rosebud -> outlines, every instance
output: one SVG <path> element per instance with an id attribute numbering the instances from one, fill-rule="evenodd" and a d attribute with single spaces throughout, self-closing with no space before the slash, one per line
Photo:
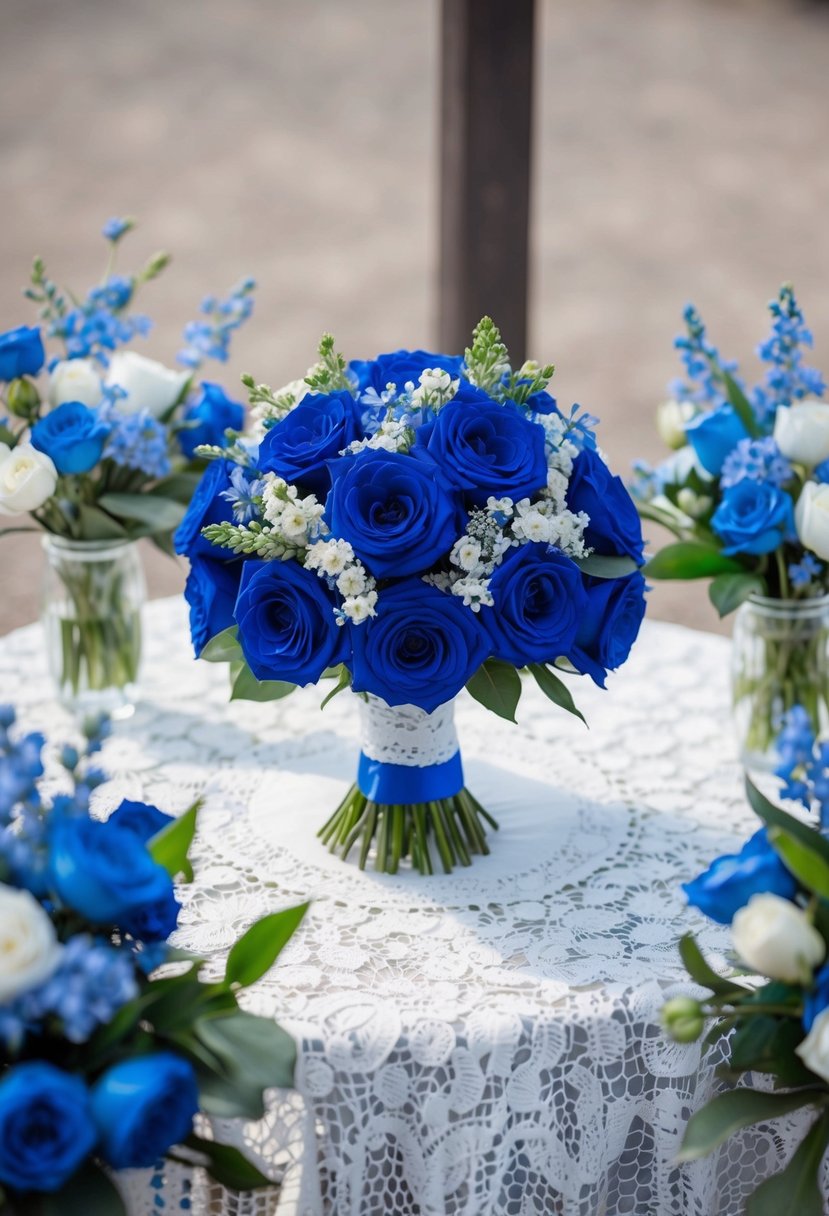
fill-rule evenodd
<path id="1" fill-rule="evenodd" d="M 35 417 L 40 401 L 40 396 L 33 382 L 25 378 L 14 379 L 9 385 L 7 392 L 7 406 L 12 415 L 31 421 Z"/>
<path id="2" fill-rule="evenodd" d="M 661 1011 L 661 1023 L 668 1034 L 676 1043 L 694 1043 L 701 1035 L 705 1022 L 702 1006 L 698 1000 L 690 997 L 678 996 L 666 1002 Z"/>

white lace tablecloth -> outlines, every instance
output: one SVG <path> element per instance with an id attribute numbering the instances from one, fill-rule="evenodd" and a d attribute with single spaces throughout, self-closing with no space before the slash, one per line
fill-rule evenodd
<path id="1" fill-rule="evenodd" d="M 311 688 L 274 704 L 229 703 L 226 670 L 191 659 L 183 602 L 155 602 L 147 608 L 144 701 L 131 721 L 118 725 L 102 759 L 116 781 L 105 790 L 109 806 L 126 796 L 180 811 L 199 793 L 207 794 L 195 853 L 196 883 L 186 891 L 179 943 L 210 956 L 216 972 L 236 936 L 263 912 L 313 898 L 312 911 L 275 969 L 245 998 L 254 1011 L 274 1013 L 301 1041 L 297 1094 L 275 1093 L 263 1123 L 222 1127 L 284 1181 L 281 1193 L 241 1201 L 197 1180 L 190 1201 L 196 1214 L 329 1216 L 736 1216 L 758 1177 L 781 1167 L 803 1125 L 796 1118 L 747 1133 L 713 1158 L 680 1169 L 672 1163 L 688 1114 L 714 1091 L 715 1056 L 665 1042 L 656 1018 L 666 994 L 686 985 L 675 942 L 692 925 L 712 955 L 725 944 L 720 930 L 686 914 L 679 884 L 755 829 L 743 800 L 727 706 L 728 641 L 669 625 L 648 623 L 629 663 L 602 693 L 584 679 L 572 685 L 591 729 L 555 708 L 528 683 L 515 728 L 488 714 L 463 694 L 456 715 L 469 787 L 501 823 L 489 856 L 448 877 L 364 873 L 329 856 L 314 836 L 355 775 L 358 713 L 349 693 L 319 711 L 320 692 Z M 0 699 L 14 699 L 24 721 L 61 738 L 70 722 L 52 702 L 37 626 L 0 640 Z M 141 1215 L 179 1208 L 175 1181 L 131 1183 L 133 1211 Z"/>

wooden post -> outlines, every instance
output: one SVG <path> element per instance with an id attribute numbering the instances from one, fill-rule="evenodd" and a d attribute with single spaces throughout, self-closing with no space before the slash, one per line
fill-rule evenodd
<path id="1" fill-rule="evenodd" d="M 483 314 L 490 314 L 501 329 L 516 366 L 526 357 L 530 178 L 532 123 L 534 0 L 442 0 L 441 210 L 440 219 L 439 321 L 441 349 L 455 354 L 468 345 L 472 328 Z"/>

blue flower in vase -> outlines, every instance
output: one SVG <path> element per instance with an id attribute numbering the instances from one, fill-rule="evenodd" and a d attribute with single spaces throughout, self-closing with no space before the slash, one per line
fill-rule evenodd
<path id="1" fill-rule="evenodd" d="M 737 854 L 718 857 L 705 872 L 683 886 L 690 905 L 697 908 L 711 919 L 721 924 L 730 924 L 737 911 L 748 903 L 752 895 L 770 893 L 785 899 L 793 899 L 798 887 L 795 880 L 769 842 L 767 831 L 764 827 L 756 832 Z"/>
<path id="2" fill-rule="evenodd" d="M 101 1152 L 107 1163 L 116 1169 L 149 1168 L 173 1146 L 185 1140 L 191 1132 L 193 1120 L 199 1108 L 198 1086 L 195 1072 L 190 1062 L 168 1051 L 161 1051 L 118 1062 L 102 1074 L 92 1089 L 91 1109 L 100 1137 Z"/>
<path id="3" fill-rule="evenodd" d="M 10 381 L 25 375 L 37 375 L 43 366 L 45 359 L 45 353 L 39 327 L 21 326 L 0 334 L 0 381 Z"/>
<path id="4" fill-rule="evenodd" d="M 701 413 L 686 425 L 686 436 L 703 468 L 713 476 L 718 476 L 728 456 L 740 441 L 749 437 L 743 422 L 731 405 L 723 404 L 712 410 Z"/>
<path id="5" fill-rule="evenodd" d="M 31 439 L 33 446 L 51 458 L 59 473 L 63 475 L 75 475 L 89 472 L 101 459 L 110 428 L 101 419 L 97 411 L 79 402 L 65 402 L 40 419 L 32 428 Z"/>
<path id="6" fill-rule="evenodd" d="M 725 543 L 723 553 L 727 555 L 745 554 L 760 555 L 775 550 L 794 534 L 794 515 L 792 499 L 789 494 L 770 483 L 744 479 L 727 489 L 711 520 L 711 527 Z"/>
<path id="7" fill-rule="evenodd" d="M 29 1061 L 12 1066 L 0 1081 L 0 1184 L 24 1192 L 35 1191 L 52 1193 L 60 1189 L 76 1171 L 94 1147 L 98 1137 L 92 1117 L 89 1092 L 81 1079 L 49 1063 L 38 1061 Z"/>

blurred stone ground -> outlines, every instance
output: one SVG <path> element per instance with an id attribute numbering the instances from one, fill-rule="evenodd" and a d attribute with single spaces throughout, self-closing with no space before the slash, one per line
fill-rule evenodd
<path id="1" fill-rule="evenodd" d="M 0 330 L 30 318 L 20 294 L 33 253 L 41 253 L 57 279 L 84 287 L 97 277 L 103 249 L 97 230 L 110 214 L 136 213 L 142 226 L 126 247 L 137 261 L 161 245 L 174 251 L 176 264 L 144 300 L 158 324 L 146 351 L 172 362 L 182 326 L 207 291 L 221 291 L 251 271 L 261 282 L 256 316 L 236 342 L 231 366 L 208 371 L 233 387 L 242 369 L 276 385 L 304 371 L 325 328 L 355 357 L 402 345 L 434 345 L 438 15 L 437 0 L 232 0 L 129 0 L 4 0 L 0 76 Z M 829 118 L 825 89 L 829 20 L 825 6 L 717 0 L 547 0 L 542 4 L 534 221 L 532 353 L 558 363 L 555 391 L 564 404 L 576 400 L 603 419 L 602 443 L 620 472 L 638 455 L 659 456 L 651 415 L 676 367 L 672 343 L 684 301 L 697 301 L 721 347 L 749 362 L 767 326 L 764 304 L 782 280 L 794 279 L 829 368 Z M 0 633 L 37 615 L 41 558 L 35 537 L 0 539 Z M 716 625 L 702 588 L 673 585 L 653 592 L 652 613 L 704 628 Z M 153 594 L 172 593 L 182 585 L 182 570 L 151 552 L 146 566 Z"/>

